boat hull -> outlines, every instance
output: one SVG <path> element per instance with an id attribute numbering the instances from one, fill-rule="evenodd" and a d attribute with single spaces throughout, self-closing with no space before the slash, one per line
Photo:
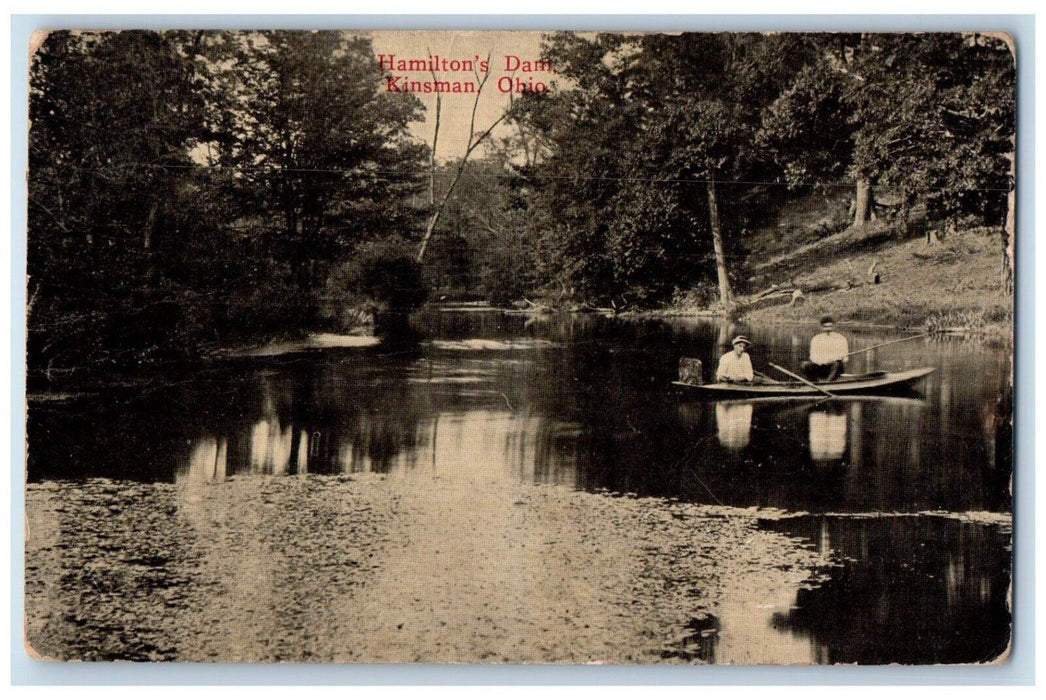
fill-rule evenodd
<path id="1" fill-rule="evenodd" d="M 826 391 L 836 395 L 885 393 L 907 390 L 933 372 L 935 368 L 926 367 L 898 372 L 888 372 L 881 376 L 869 377 L 860 377 L 850 380 L 816 383 L 812 386 L 799 382 L 785 382 L 769 384 L 735 384 L 719 383 L 700 385 L 695 385 L 677 381 L 672 383 L 687 395 L 711 398 L 762 396 L 800 396 L 825 395 Z"/>

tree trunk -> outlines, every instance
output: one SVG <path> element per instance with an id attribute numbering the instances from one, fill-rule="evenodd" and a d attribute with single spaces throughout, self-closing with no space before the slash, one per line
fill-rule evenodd
<path id="1" fill-rule="evenodd" d="M 1015 152 L 1010 152 L 1007 156 L 1009 163 L 1010 186 L 1007 196 L 1007 210 L 1003 234 L 1003 255 L 1001 272 L 1003 288 L 1007 294 L 1012 294 L 1013 287 L 1015 228 Z"/>
<path id="2" fill-rule="evenodd" d="M 462 161 L 462 166 L 458 170 L 448 189 L 445 193 L 441 201 L 431 215 L 421 242 L 416 259 L 418 263 L 422 263 L 430 240 L 444 210 L 460 178 L 463 171 L 464 161 Z"/>
<path id="3" fill-rule="evenodd" d="M 902 194 L 900 208 L 900 225 L 898 230 L 899 238 L 904 241 L 908 238 L 910 231 L 911 199 L 907 190 L 902 188 Z"/>
<path id="4" fill-rule="evenodd" d="M 416 259 L 418 263 L 422 262 L 430 240 L 442 214 L 460 179 L 472 153 L 510 113 L 506 109 L 488 128 L 477 136 L 475 134 L 475 123 L 479 100 L 486 82 L 490 78 L 491 72 L 487 72 L 480 81 L 478 71 L 476 76 L 479 83 L 473 103 L 468 133 L 469 137 L 465 150 L 454 177 L 443 197 L 430 219 L 422 239 Z M 436 140 L 438 136 L 438 125 L 434 135 L 433 148 L 433 158 L 434 159 Z M 434 178 L 431 191 L 433 201 L 429 203 L 434 204 Z M 435 171 L 433 162 L 433 176 Z"/>
<path id="5" fill-rule="evenodd" d="M 708 198 L 710 218 L 716 262 L 718 283 L 720 294 L 720 301 L 724 306 L 732 303 L 733 297 L 727 272 L 727 268 L 723 244 L 721 227 L 718 212 L 714 176 L 710 174 L 707 183 Z"/>
<path id="6" fill-rule="evenodd" d="M 158 204 L 154 202 L 151 207 L 144 227 L 143 248 L 144 251 L 149 251 L 152 246 L 152 236 L 156 218 Z"/>
<path id="7" fill-rule="evenodd" d="M 869 220 L 871 207 L 871 186 L 868 180 L 863 178 L 857 178 L 853 227 L 859 229 L 864 227 L 865 222 Z"/>
<path id="8" fill-rule="evenodd" d="M 434 206 L 436 201 L 435 187 L 437 164 L 436 155 L 440 128 L 441 112 L 441 96 L 437 92 L 434 115 L 435 117 L 434 132 L 430 157 L 429 207 Z M 434 72 L 433 77 L 434 83 L 437 79 Z"/>

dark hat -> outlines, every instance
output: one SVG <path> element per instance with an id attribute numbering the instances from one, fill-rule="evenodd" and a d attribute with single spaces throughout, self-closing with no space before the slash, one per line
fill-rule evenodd
<path id="1" fill-rule="evenodd" d="M 737 335 L 731 342 L 731 346 L 741 343 L 745 344 L 746 346 L 751 347 L 752 344 L 746 336 L 742 335 Z"/>
<path id="2" fill-rule="evenodd" d="M 823 325 L 830 324 L 834 325 L 836 320 L 831 316 L 827 315 L 820 318 L 820 324 Z"/>

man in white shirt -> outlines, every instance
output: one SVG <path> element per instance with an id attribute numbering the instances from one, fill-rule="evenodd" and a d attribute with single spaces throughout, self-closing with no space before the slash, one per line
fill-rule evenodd
<path id="1" fill-rule="evenodd" d="M 810 349 L 810 360 L 801 364 L 801 371 L 809 379 L 815 381 L 833 381 L 843 372 L 849 351 L 849 346 L 846 337 L 834 331 L 835 323 L 831 316 L 826 316 L 821 319 L 822 332 L 812 338 Z"/>
<path id="2" fill-rule="evenodd" d="M 747 349 L 751 344 L 747 337 L 740 335 L 732 340 L 733 349 L 725 354 L 720 358 L 716 374 L 716 382 L 736 383 L 751 382 L 754 377 L 753 369 Z"/>

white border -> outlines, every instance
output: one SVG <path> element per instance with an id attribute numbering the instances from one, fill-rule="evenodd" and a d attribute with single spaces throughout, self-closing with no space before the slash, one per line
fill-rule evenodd
<path id="1" fill-rule="evenodd" d="M 663 684 L 742 685 L 791 684 L 831 685 L 1026 684 L 1034 681 L 1034 589 L 1044 585 L 1034 577 L 1033 450 L 1046 431 L 1032 429 L 1034 378 L 1046 360 L 1032 352 L 1038 338 L 1035 309 L 1042 293 L 1034 279 L 1034 204 L 1039 198 L 1030 189 L 1034 179 L 1033 77 L 1043 58 L 1035 54 L 1034 16 L 962 16 L 954 13 L 984 10 L 984 2 L 917 3 L 886 0 L 876 3 L 774 3 L 733 0 L 728 7 L 735 13 L 775 13 L 787 9 L 827 13 L 816 15 L 754 15 L 654 16 L 647 14 L 578 16 L 575 12 L 615 10 L 605 2 L 581 2 L 564 9 L 564 2 L 541 0 L 499 8 L 474 0 L 438 4 L 395 0 L 354 9 L 351 3 L 296 1 L 296 12 L 360 12 L 354 15 L 220 15 L 215 13 L 285 12 L 286 5 L 269 2 L 188 1 L 149 3 L 150 11 L 209 14 L 191 15 L 114 15 L 8 16 L 5 35 L 12 43 L 2 49 L 2 87 L 11 96 L 0 119 L 0 152 L 13 167 L 2 171 L 0 186 L 13 196 L 0 198 L 11 225 L 12 256 L 1 256 L 5 280 L 4 318 L 13 335 L 10 346 L 3 346 L 3 359 L 11 370 L 0 422 L 0 454 L 11 455 L 11 480 L 0 480 L 0 503 L 11 503 L 11 538 L 1 538 L 0 566 L 6 566 L 0 589 L 13 594 L 11 607 L 0 606 L 10 636 L 0 636 L 0 656 L 8 663 L 6 679 L 17 684 L 381 684 L 654 684 L 659 694 L 667 691 Z M 374 28 L 663 29 L 785 29 L 802 30 L 866 28 L 884 30 L 1007 28 L 1018 36 L 1019 93 L 1018 302 L 1017 475 L 1016 525 L 1018 620 L 1017 644 L 1011 663 L 992 667 L 731 668 L 442 666 L 337 666 L 81 664 L 43 664 L 29 661 L 22 650 L 20 617 L 21 563 L 11 558 L 21 556 L 22 463 L 24 375 L 20 334 L 24 333 L 24 125 L 25 83 L 23 74 L 11 74 L 25 59 L 19 52 L 33 27 L 243 27 L 249 20 L 254 26 Z M 77 13 L 85 9 L 82 2 L 24 2 L 12 3 L 12 11 Z M 433 15 L 392 17 L 385 12 L 431 13 L 437 9 L 455 12 L 541 12 L 545 15 Z M 694 3 L 651 1 L 642 3 L 644 12 L 690 12 Z M 141 11 L 142 3 L 94 2 L 91 13 Z M 937 16 L 839 15 L 867 10 L 945 12 Z M 989 8 L 996 12 L 1034 12 L 1032 2 L 996 2 Z M 448 687 L 457 696 L 473 694 Z M 791 688 L 807 697 L 810 689 Z M 882 689 L 863 689 L 881 696 Z M 984 690 L 964 689 L 982 696 Z"/>

